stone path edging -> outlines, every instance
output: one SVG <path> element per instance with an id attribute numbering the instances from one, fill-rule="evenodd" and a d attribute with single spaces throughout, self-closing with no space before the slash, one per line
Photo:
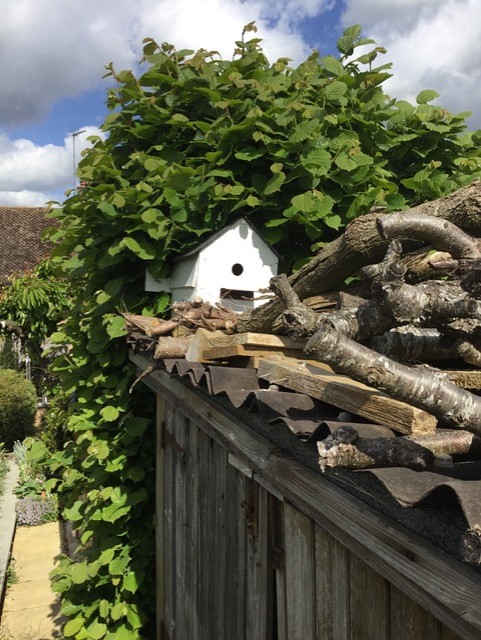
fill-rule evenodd
<path id="1" fill-rule="evenodd" d="M 16 517 L 15 506 L 17 499 L 13 491 L 18 481 L 18 469 L 16 464 L 13 459 L 8 460 L 9 470 L 5 479 L 5 489 L 3 494 L 0 498 L 0 599 L 3 597 L 5 586 L 7 570 L 10 557 L 15 530 Z"/>

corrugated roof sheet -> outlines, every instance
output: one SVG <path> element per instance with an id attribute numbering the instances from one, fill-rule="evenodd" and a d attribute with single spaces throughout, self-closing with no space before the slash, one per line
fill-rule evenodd
<path id="1" fill-rule="evenodd" d="M 453 551 L 472 564 L 481 566 L 481 460 L 449 460 L 449 466 L 443 467 L 438 462 L 427 470 L 417 470 L 401 467 L 372 469 L 359 471 L 339 470 L 328 470 L 324 476 L 339 483 L 347 490 L 355 493 L 377 507 L 389 496 L 405 511 L 410 510 L 418 516 L 423 513 L 422 529 L 441 528 L 440 523 L 445 521 L 445 531 L 428 531 L 428 537 Z M 347 414 L 335 407 L 304 394 L 287 390 L 259 379 L 255 369 L 189 362 L 184 359 L 163 360 L 157 363 L 173 376 L 178 377 L 212 396 L 227 400 L 234 410 L 241 410 L 257 417 L 269 428 L 268 436 L 285 437 L 289 433 L 288 448 L 293 442 L 293 433 L 297 444 L 309 449 L 309 456 L 313 456 L 316 442 L 330 436 L 339 426 L 353 426 L 362 438 L 392 438 L 398 435 L 393 430 L 381 425 L 367 424 L 366 420 Z M 447 535 L 452 537 L 452 523 L 449 515 L 457 511 L 464 523 L 459 541 L 443 540 Z M 131 333 L 128 340 L 134 350 L 146 351 L 149 339 Z M 433 512 L 442 512 L 440 519 L 432 518 Z"/>

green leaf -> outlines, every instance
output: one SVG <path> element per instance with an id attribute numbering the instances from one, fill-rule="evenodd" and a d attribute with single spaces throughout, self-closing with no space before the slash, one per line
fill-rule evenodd
<path id="1" fill-rule="evenodd" d="M 314 133 L 318 130 L 319 125 L 319 121 L 315 118 L 314 120 L 302 122 L 295 128 L 294 132 L 290 135 L 289 140 L 293 143 L 299 143 L 304 141 L 312 137 Z"/>
<path id="2" fill-rule="evenodd" d="M 104 623 L 94 622 L 88 627 L 88 637 L 94 640 L 100 640 L 105 637 L 107 631 L 107 627 Z"/>
<path id="3" fill-rule="evenodd" d="M 331 228 L 338 230 L 342 225 L 342 220 L 341 216 L 337 215 L 332 215 L 328 216 L 325 216 L 323 219 L 324 223 Z"/>
<path id="4" fill-rule="evenodd" d="M 314 211 L 317 205 L 317 200 L 314 195 L 310 192 L 306 192 L 295 196 L 291 199 L 291 203 L 294 208 L 298 211 L 304 213 L 308 213 Z"/>
<path id="5" fill-rule="evenodd" d="M 103 419 L 107 422 L 113 422 L 117 420 L 120 414 L 119 413 L 118 409 L 112 406 L 105 406 L 100 410 L 100 414 Z"/>
<path id="6" fill-rule="evenodd" d="M 246 198 L 246 202 L 248 206 L 253 207 L 257 206 L 260 204 L 260 200 L 256 197 L 252 195 L 250 195 Z"/>
<path id="7" fill-rule="evenodd" d="M 99 460 L 103 460 L 109 457 L 110 452 L 110 448 L 106 442 L 99 441 L 95 441 L 87 448 L 87 452 L 91 455 L 95 456 Z"/>
<path id="8" fill-rule="evenodd" d="M 344 68 L 342 64 L 338 59 L 331 55 L 329 55 L 322 58 L 320 62 L 324 68 L 332 74 L 337 76 L 341 75 L 345 72 Z"/>
<path id="9" fill-rule="evenodd" d="M 70 637 L 74 636 L 81 630 L 84 625 L 85 620 L 81 617 L 77 617 L 72 620 L 69 620 L 66 624 L 63 629 L 63 633 L 65 637 Z"/>
<path id="10" fill-rule="evenodd" d="M 126 332 L 125 319 L 121 316 L 114 316 L 110 318 L 106 327 L 107 333 L 109 337 L 113 339 L 121 337 L 126 335 L 127 331 Z"/>
<path id="11" fill-rule="evenodd" d="M 114 217 L 118 215 L 118 212 L 113 205 L 108 202 L 100 202 L 97 206 L 98 210 L 99 210 L 109 217 Z"/>
<path id="12" fill-rule="evenodd" d="M 112 575 L 123 575 L 129 563 L 129 558 L 125 556 L 126 557 L 122 557 L 116 558 L 109 564 L 109 573 Z"/>
<path id="13" fill-rule="evenodd" d="M 345 171 L 352 171 L 358 167 L 357 163 L 354 160 L 347 152 L 341 152 L 336 156 L 334 161 L 337 166 L 341 169 Z"/>
<path id="14" fill-rule="evenodd" d="M 268 181 L 264 188 L 263 193 L 265 195 L 270 195 L 280 190 L 281 187 L 285 181 L 286 175 L 282 172 L 278 172 L 273 175 Z"/>
<path id="15" fill-rule="evenodd" d="M 74 584 L 80 584 L 89 580 L 89 572 L 86 564 L 82 563 L 78 563 L 73 565 L 70 572 L 70 578 Z"/>
<path id="16" fill-rule="evenodd" d="M 154 247 L 150 243 L 144 239 L 137 240 L 133 237 L 127 236 L 122 241 L 125 247 L 126 247 L 141 259 L 146 260 L 152 259 L 156 256 L 156 252 Z"/>
<path id="17" fill-rule="evenodd" d="M 122 585 L 124 589 L 133 593 L 137 591 L 139 586 L 139 582 L 135 573 L 130 571 L 124 578 Z"/>
<path id="18" fill-rule="evenodd" d="M 434 90 L 423 90 L 417 95 L 416 100 L 417 104 L 421 105 L 422 104 L 426 104 L 440 97 L 440 94 Z"/>
<path id="19" fill-rule="evenodd" d="M 344 82 L 338 81 L 333 81 L 324 87 L 321 94 L 329 100 L 337 100 L 343 96 L 344 96 L 347 91 L 347 86 Z"/>
<path id="20" fill-rule="evenodd" d="M 337 41 L 337 48 L 339 52 L 345 55 L 352 55 L 354 48 L 355 41 L 358 39 L 361 32 L 361 25 L 354 25 L 345 29 L 343 34 Z"/>
<path id="21" fill-rule="evenodd" d="M 162 215 L 159 211 L 159 210 L 152 208 L 148 208 L 150 209 L 145 210 L 141 215 L 142 220 L 148 224 L 155 222 Z"/>

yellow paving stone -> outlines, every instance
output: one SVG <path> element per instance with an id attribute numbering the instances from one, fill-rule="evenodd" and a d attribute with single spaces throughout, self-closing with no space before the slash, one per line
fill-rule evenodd
<path id="1" fill-rule="evenodd" d="M 18 582 L 7 589 L 0 624 L 0 631 L 10 631 L 12 639 L 49 640 L 62 637 L 61 629 L 62 623 L 59 615 L 60 605 L 58 595 L 52 592 L 48 575 L 55 565 L 55 559 L 60 552 L 60 533 L 58 523 L 49 523 L 36 527 L 19 527 L 16 531 L 12 553 L 15 563 L 15 571 L 18 577 Z"/>

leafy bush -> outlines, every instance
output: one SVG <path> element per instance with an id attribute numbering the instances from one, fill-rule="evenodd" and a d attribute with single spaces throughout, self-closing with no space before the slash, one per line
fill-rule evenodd
<path id="1" fill-rule="evenodd" d="M 11 450 L 15 441 L 23 439 L 33 432 L 33 428 L 37 404 L 37 396 L 34 386 L 19 373 L 9 369 L 0 371 L 0 442 L 3 442 L 6 449 Z"/>
<path id="2" fill-rule="evenodd" d="M 247 216 L 282 255 L 284 270 L 307 260 L 318 244 L 331 239 L 349 220 L 377 204 L 391 211 L 449 192 L 480 175 L 481 133 L 465 133 L 465 114 L 454 115 L 430 103 L 438 95 L 431 91 L 419 93 L 416 106 L 388 97 L 381 88 L 390 65 L 372 66 L 383 47 L 352 59 L 355 48 L 370 43 L 360 37 L 360 27 L 352 27 L 338 40 L 339 58 L 311 56 L 295 70 L 283 58 L 270 65 L 257 40 L 239 41 L 234 59 L 225 61 L 208 52 L 176 51 L 173 46 L 146 40 L 143 73 L 138 79 L 131 71 L 109 71 L 117 83 L 107 100 L 111 111 L 104 122 L 105 140 L 97 139 L 80 164 L 80 177 L 87 185 L 53 212 L 61 222 L 50 238 L 57 243 L 52 256 L 68 280 L 73 302 L 70 315 L 52 340 L 70 348 L 53 362 L 64 399 L 77 398 L 66 423 L 65 447 L 51 459 L 51 468 L 69 501 L 65 514 L 79 531 L 81 546 L 77 560 L 64 559 L 54 572 L 53 589 L 62 593 L 63 612 L 71 618 L 64 629 L 65 637 L 133 640 L 154 637 L 154 460 L 153 432 L 154 400 L 139 384 L 130 395 L 128 391 L 136 375 L 129 361 L 121 308 L 148 316 L 168 309 L 168 294 L 152 295 L 142 292 L 146 267 L 157 277 L 167 275 L 172 259 L 239 215 Z"/>
<path id="3" fill-rule="evenodd" d="M 21 366 L 18 352 L 15 346 L 14 340 L 10 334 L 0 335 L 0 369 L 9 369 L 17 371 L 21 371 Z"/>

